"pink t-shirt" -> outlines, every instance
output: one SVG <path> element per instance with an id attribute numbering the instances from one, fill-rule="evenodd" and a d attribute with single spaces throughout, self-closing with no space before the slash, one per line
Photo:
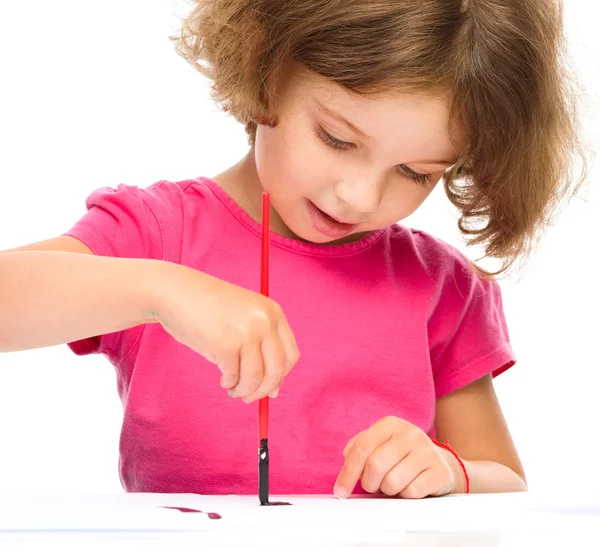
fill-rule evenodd
<path id="1" fill-rule="evenodd" d="M 269 439 L 270 451 L 270 491 L 275 494 L 329 494 L 343 463 L 342 451 L 349 439 L 381 418 L 392 415 L 409 421 L 434 437 L 435 400 L 491 372 L 496 375 L 514 363 L 497 282 L 479 279 L 469 262 L 453 247 L 422 232 L 395 225 L 370 234 L 358 242 L 336 246 L 321 246 L 272 234 L 270 294 L 282 307 L 294 333 L 301 352 L 300 360 L 287 378 L 279 397 L 271 402 Z M 115 367 L 124 416 L 120 442 L 120 478 L 127 492 L 191 492 L 205 494 L 253 494 L 257 493 L 258 405 L 231 399 L 220 385 L 218 368 L 169 336 L 159 324 L 150 324 L 69 344 L 76 354 L 103 353 Z M 124 185 L 96 190 L 87 200 L 88 213 L 67 233 L 90 247 L 96 255 L 158 259 L 178 263 L 255 291 L 260 287 L 260 227 L 212 179 L 200 178 L 176 183 L 161 181 L 145 189 Z"/>

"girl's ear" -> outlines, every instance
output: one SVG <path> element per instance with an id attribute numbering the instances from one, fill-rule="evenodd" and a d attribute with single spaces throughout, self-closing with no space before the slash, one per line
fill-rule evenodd
<path id="1" fill-rule="evenodd" d="M 265 108 L 260 111 L 249 112 L 249 120 L 258 126 L 261 125 L 271 127 L 275 127 L 278 122 L 277 115 L 272 106 L 269 108 Z"/>
<path id="2" fill-rule="evenodd" d="M 265 125 L 272 128 L 277 126 L 278 120 L 274 117 L 270 117 L 272 118 L 260 119 L 253 119 L 254 122 L 258 125 Z"/>

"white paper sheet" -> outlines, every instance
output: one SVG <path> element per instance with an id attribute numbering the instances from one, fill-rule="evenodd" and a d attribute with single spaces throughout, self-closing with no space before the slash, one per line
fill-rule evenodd
<path id="1" fill-rule="evenodd" d="M 597 509 L 600 504 L 600 497 L 592 501 L 553 504 L 545 500 L 541 501 L 528 494 L 450 496 L 437 499 L 413 500 L 358 498 L 339 500 L 332 497 L 286 497 L 272 496 L 273 500 L 290 501 L 293 506 L 259 507 L 257 497 L 217 496 L 200 496 L 188 494 L 125 494 L 112 496 L 78 496 L 0 497 L 0 544 L 5 545 L 6 540 L 34 536 L 86 534 L 90 537 L 128 536 L 130 541 L 145 537 L 148 545 L 156 544 L 164 534 L 178 535 L 181 546 L 187 533 L 197 538 L 188 544 L 229 546 L 340 545 L 364 546 L 381 545 L 400 545 L 423 534 L 457 535 L 484 538 L 496 538 L 493 543 L 481 543 L 476 545 L 500 545 L 496 539 L 503 535 L 561 532 L 575 527 L 579 530 L 597 530 L 599 523 Z M 212 520 L 204 513 L 183 513 L 161 506 L 180 506 L 220 514 L 222 519 Z"/>

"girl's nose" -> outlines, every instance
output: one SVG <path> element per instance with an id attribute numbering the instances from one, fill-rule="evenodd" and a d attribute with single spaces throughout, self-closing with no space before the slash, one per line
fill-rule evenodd
<path id="1" fill-rule="evenodd" d="M 335 189 L 335 194 L 339 200 L 345 202 L 352 211 L 363 215 L 375 213 L 379 207 L 382 198 L 383 188 L 383 182 L 377 180 L 353 177 L 337 182 Z"/>

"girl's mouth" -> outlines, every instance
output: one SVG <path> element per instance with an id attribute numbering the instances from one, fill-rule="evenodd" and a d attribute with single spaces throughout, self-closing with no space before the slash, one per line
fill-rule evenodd
<path id="1" fill-rule="evenodd" d="M 308 200 L 308 211 L 312 221 L 314 228 L 322 234 L 335 239 L 340 239 L 349 235 L 355 228 L 357 224 L 350 224 L 339 222 L 316 206 L 312 201 Z"/>

